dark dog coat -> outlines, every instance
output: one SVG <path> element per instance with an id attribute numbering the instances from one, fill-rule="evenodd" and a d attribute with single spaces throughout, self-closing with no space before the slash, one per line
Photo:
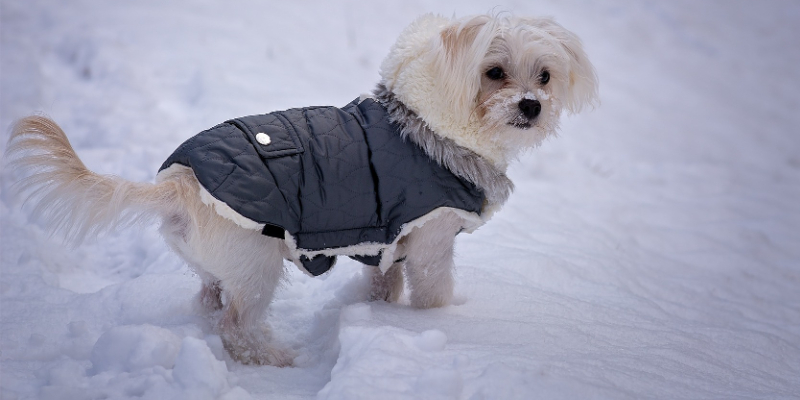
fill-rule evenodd
<path id="1" fill-rule="evenodd" d="M 484 202 L 484 193 L 472 183 L 460 178 L 428 157 L 420 147 L 402 138 L 398 126 L 390 122 L 385 108 L 372 99 L 356 100 L 344 107 L 310 107 L 232 119 L 194 136 L 181 145 L 162 165 L 159 172 L 176 163 L 190 167 L 205 190 L 240 215 L 256 223 L 265 235 L 283 238 L 289 234 L 300 254 L 367 244 L 383 250 L 369 254 L 353 254 L 353 258 L 370 265 L 378 265 L 384 255 L 385 248 L 393 244 L 405 225 L 439 208 L 446 207 L 480 215 Z M 299 259 L 305 269 L 314 276 L 323 273 L 333 265 L 334 257 L 329 255 L 303 256 Z"/>

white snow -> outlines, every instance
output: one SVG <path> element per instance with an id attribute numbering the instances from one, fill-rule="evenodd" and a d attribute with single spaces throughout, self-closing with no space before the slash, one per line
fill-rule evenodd
<path id="1" fill-rule="evenodd" d="M 290 265 L 290 279 L 279 292 L 268 316 L 277 340 L 296 351 L 295 368 L 240 365 L 229 358 L 207 320 L 194 314 L 191 302 L 200 281 L 165 247 L 153 226 L 124 230 L 71 249 L 52 237 L 11 193 L 12 176 L 3 169 L 0 191 L 0 399 L 478 399 L 800 398 L 800 103 L 800 6 L 795 2 L 465 1 L 299 2 L 143 0 L 125 2 L 0 0 L 0 124 L 5 138 L 14 118 L 43 112 L 59 122 L 90 169 L 138 181 L 152 181 L 161 162 L 186 138 L 229 118 L 298 106 L 343 105 L 371 89 L 378 78 L 378 66 L 400 30 L 420 13 L 437 12 L 446 15 L 509 11 L 525 15 L 551 15 L 582 38 L 600 76 L 602 104 L 595 110 L 564 119 L 560 135 L 514 164 L 509 173 L 518 188 L 505 208 L 475 233 L 458 237 L 456 304 L 436 310 L 414 310 L 407 304 L 366 303 L 368 282 L 357 263 L 342 258 L 331 274 L 311 279 Z"/>

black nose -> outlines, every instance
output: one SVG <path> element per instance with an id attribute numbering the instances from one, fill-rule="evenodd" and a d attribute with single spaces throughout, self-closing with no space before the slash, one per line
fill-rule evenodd
<path id="1" fill-rule="evenodd" d="M 536 117 L 540 114 L 541 110 L 541 105 L 538 100 L 524 99 L 518 103 L 519 108 L 525 117 L 532 119 Z"/>

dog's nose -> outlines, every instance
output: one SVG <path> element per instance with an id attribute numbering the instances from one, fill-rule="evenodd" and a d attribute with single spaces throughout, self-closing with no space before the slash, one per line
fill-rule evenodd
<path id="1" fill-rule="evenodd" d="M 528 119 L 532 119 L 536 117 L 540 114 L 541 110 L 541 105 L 538 100 L 526 99 L 521 100 L 518 105 L 521 111 Z"/>

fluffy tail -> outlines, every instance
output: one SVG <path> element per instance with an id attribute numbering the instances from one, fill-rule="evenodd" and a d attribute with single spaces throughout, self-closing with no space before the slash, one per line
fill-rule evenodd
<path id="1" fill-rule="evenodd" d="M 11 187 L 20 193 L 29 193 L 28 201 L 35 202 L 34 215 L 46 221 L 55 230 L 64 232 L 69 241 L 77 242 L 112 228 L 133 223 L 141 219 L 169 212 L 176 207 L 179 195 L 177 182 L 166 181 L 158 184 L 129 182 L 114 176 L 96 174 L 86 168 L 73 149 L 62 129 L 53 121 L 45 117 L 31 116 L 19 120 L 13 128 L 6 152 L 6 159 L 12 171 L 24 169 L 29 172 Z"/>

